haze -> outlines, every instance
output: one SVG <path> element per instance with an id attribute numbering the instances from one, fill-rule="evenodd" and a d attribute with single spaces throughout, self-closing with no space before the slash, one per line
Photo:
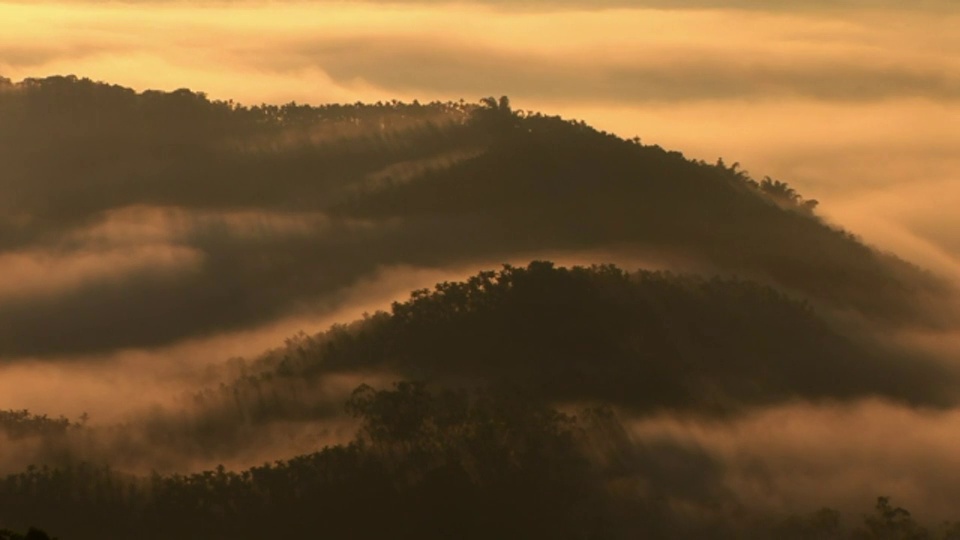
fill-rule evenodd
<path id="1" fill-rule="evenodd" d="M 425 436 L 471 448 L 450 425 L 503 414 L 549 420 L 543 433 L 566 426 L 536 406 L 582 414 L 576 452 L 594 467 L 581 480 L 607 494 L 642 493 L 665 507 L 662 538 L 683 537 L 683 521 L 744 532 L 827 504 L 853 516 L 881 494 L 923 510 L 924 524 L 957 517 L 959 463 L 952 450 L 960 417 L 960 8 L 954 0 L 812 0 L 312 1 L 250 0 L 0 1 L 0 474 L 17 473 L 34 464 L 105 463 L 124 474 L 189 473 L 226 465 L 231 471 L 308 454 L 331 444 L 347 453 L 423 444 L 383 436 L 381 405 L 443 415 L 476 390 L 478 410 Z M 498 387 L 523 388 L 524 408 L 482 410 Z M 60 414 L 83 422 L 51 435 L 43 431 Z M 3 504 L 20 496 L 0 489 L 0 531 L 8 524 Z M 40 426 L 26 435 L 4 424 Z M 78 525 L 78 538 L 101 538 Z M 17 416 L 23 408 L 51 418 Z"/>

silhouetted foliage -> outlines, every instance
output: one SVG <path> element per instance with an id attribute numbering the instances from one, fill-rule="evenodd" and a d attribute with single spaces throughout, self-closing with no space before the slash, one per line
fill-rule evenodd
<path id="1" fill-rule="evenodd" d="M 0 433 L 11 439 L 17 439 L 32 436 L 46 436 L 63 434 L 72 426 L 71 422 L 62 416 L 56 419 L 50 418 L 46 415 L 35 415 L 26 410 L 0 410 Z"/>
<path id="2" fill-rule="evenodd" d="M 562 268 L 547 262 L 535 262 L 524 268 L 506 266 L 500 271 L 482 272 L 465 281 L 440 283 L 434 290 L 416 290 L 408 301 L 395 303 L 389 314 L 380 314 L 312 337 L 302 336 L 261 360 L 254 372 L 207 398 L 231 403 L 239 395 L 251 395 L 252 386 L 275 397 L 273 413 L 281 416 L 297 410 L 285 385 L 331 373 L 378 370 L 441 382 L 504 384 L 523 389 L 533 399 L 556 401 L 600 400 L 644 411 L 675 409 L 706 413 L 721 413 L 800 397 L 845 399 L 879 395 L 921 403 L 947 403 L 952 376 L 920 358 L 900 358 L 836 333 L 803 302 L 796 301 L 771 288 L 736 279 L 705 279 L 694 276 L 642 271 L 630 274 L 612 266 Z M 252 411 L 267 411 L 248 399 Z"/>
<path id="3" fill-rule="evenodd" d="M 847 310 L 896 326 L 932 326 L 953 316 L 925 304 L 953 292 L 943 282 L 822 222 L 813 212 L 815 205 L 779 179 L 754 180 L 736 164 L 694 162 L 677 153 L 596 131 L 584 123 L 514 110 L 507 96 L 466 103 L 243 106 L 187 90 L 138 92 L 70 76 L 0 83 L 0 190 L 0 254 L 36 258 L 86 255 L 91 248 L 124 253 L 147 237 L 163 257 L 186 260 L 172 270 L 140 262 L 116 279 L 78 280 L 54 294 L 28 294 L 0 306 L 0 356 L 48 355 L 149 347 L 270 322 L 340 291 L 385 266 L 438 267 L 556 250 L 607 249 L 684 258 L 745 278 L 712 279 L 660 272 L 625 272 L 613 266 L 563 268 L 541 261 L 440 284 L 361 321 L 290 339 L 286 346 L 238 368 L 239 375 L 195 395 L 195 408 L 177 416 L 158 412 L 140 424 L 97 428 L 20 410 L 0 411 L 0 443 L 30 449 L 37 465 L 0 479 L 0 525 L 23 531 L 36 522 L 71 539 L 142 538 L 253 538 L 324 535 L 355 538 L 956 538 L 960 525 L 946 524 L 938 536 L 883 496 L 861 527 L 846 529 L 838 513 L 827 508 L 807 517 L 751 516 L 725 484 L 723 464 L 702 449 L 665 440 L 635 440 L 616 414 L 732 415 L 775 402 L 881 398 L 925 405 L 951 403 L 954 376 L 920 357 L 905 359 L 841 334 L 810 306 Z M 326 377 L 369 373 L 425 382 L 400 382 L 391 390 L 357 387 L 345 407 L 360 427 L 353 441 L 245 470 L 134 476 L 104 460 L 84 461 L 83 443 L 106 444 L 95 436 L 109 430 L 112 456 L 118 461 L 153 446 L 187 457 L 219 458 L 269 435 L 274 423 L 344 418 L 333 393 L 318 390 Z M 23 536 L 4 530 L 0 538 L 42 540 L 47 534 L 32 528 Z"/>
<path id="4" fill-rule="evenodd" d="M 73 539 L 229 538 L 238 540 L 280 536 L 328 535 L 356 538 L 712 538 L 949 540 L 956 537 L 957 525 L 945 524 L 937 535 L 915 522 L 905 509 L 892 507 L 887 497 L 878 498 L 876 510 L 860 527 L 845 529 L 839 512 L 826 508 L 806 517 L 791 517 L 770 528 L 762 513 L 744 521 L 744 509 L 723 485 L 721 465 L 691 449 L 661 441 L 634 442 L 609 408 L 586 410 L 579 418 L 535 405 L 516 392 L 430 390 L 420 382 L 399 382 L 391 391 L 359 386 L 347 402 L 347 410 L 362 422 L 354 442 L 236 472 L 221 467 L 199 473 L 136 478 L 84 463 L 55 468 L 37 467 L 0 479 L 0 525 L 22 527 L 25 522 L 42 521 Z M 37 530 L 24 537 L 0 531 L 0 539 L 48 538 Z"/>
<path id="5" fill-rule="evenodd" d="M 347 408 L 364 422 L 354 443 L 236 473 L 223 469 L 190 475 L 156 476 L 147 481 L 125 477 L 105 468 L 82 464 L 55 469 L 35 468 L 0 480 L 0 519 L 14 523 L 40 518 L 73 538 L 259 538 L 272 535 L 301 535 L 321 530 L 330 535 L 355 537 L 451 538 L 530 537 L 572 538 L 593 537 L 612 525 L 606 512 L 601 480 L 579 448 L 581 436 L 573 418 L 504 395 L 488 394 L 471 397 L 461 392 L 430 392 L 420 383 L 401 383 L 392 391 L 377 391 L 365 386 L 356 389 Z"/>
<path id="6" fill-rule="evenodd" d="M 0 94 L 0 159 L 4 164 L 0 210 L 0 252 L 75 255 L 113 245 L 112 230 L 141 227 L 166 233 L 179 254 L 195 256 L 192 271 L 170 272 L 149 268 L 109 283 L 83 283 L 48 301 L 6 303 L 0 310 L 0 355 L 44 355 L 163 345 L 185 338 L 264 324 L 310 301 L 325 298 L 388 265 L 439 266 L 522 256 L 532 251 L 613 248 L 633 253 L 660 253 L 703 261 L 724 270 L 767 280 L 822 303 L 898 324 L 930 325 L 951 314 L 924 305 L 950 293 L 946 284 L 821 222 L 785 183 L 752 181 L 742 170 L 688 160 L 679 154 L 599 132 L 580 122 L 513 110 L 508 98 L 485 98 L 479 105 L 461 102 L 242 106 L 186 90 L 141 92 L 73 77 L 53 77 L 13 83 Z M 149 318 L 138 308 L 151 305 Z"/>
<path id="7" fill-rule="evenodd" d="M 142 415 L 131 424 L 80 429 L 84 424 L 17 411 L 4 413 L 8 437 L 31 438 L 8 471 L 33 463 L 58 466 L 87 460 L 128 470 L 180 471 L 188 463 L 246 462 L 267 454 L 255 449 L 284 448 L 283 439 L 297 437 L 296 451 L 306 451 L 310 435 L 339 441 L 350 432 L 340 404 L 348 388 L 332 389 L 327 382 L 342 376 L 351 381 L 415 378 L 445 388 L 509 388 L 532 405 L 610 404 L 644 415 L 669 411 L 703 417 L 741 415 L 765 406 L 801 400 L 858 400 L 875 396 L 930 406 L 951 403 L 954 375 L 921 357 L 901 357 L 835 331 L 805 302 L 795 300 L 772 288 L 748 281 L 646 271 L 628 273 L 612 265 L 564 268 L 542 260 L 523 267 L 504 266 L 500 271 L 484 271 L 464 281 L 439 283 L 434 289 L 415 291 L 409 300 L 395 303 L 390 310 L 314 335 L 300 334 L 288 339 L 285 346 L 249 361 L 236 358 L 219 371 L 222 383 L 197 391 L 185 408 Z"/>
<path id="8" fill-rule="evenodd" d="M 785 540 L 843 540 L 953 540 L 960 537 L 960 522 L 945 522 L 934 532 L 914 520 L 909 511 L 901 507 L 893 507 L 888 496 L 877 497 L 874 513 L 863 516 L 862 524 L 852 528 L 845 527 L 840 512 L 826 508 L 804 517 L 793 516 L 785 520 L 773 530 L 773 538 Z"/>
<path id="9" fill-rule="evenodd" d="M 891 506 L 889 497 L 879 497 L 875 506 L 876 513 L 865 518 L 864 527 L 857 530 L 853 533 L 853 538 L 867 540 L 877 539 L 890 540 L 925 540 L 933 538 L 926 528 L 922 527 L 911 517 L 911 513 L 904 508 Z"/>

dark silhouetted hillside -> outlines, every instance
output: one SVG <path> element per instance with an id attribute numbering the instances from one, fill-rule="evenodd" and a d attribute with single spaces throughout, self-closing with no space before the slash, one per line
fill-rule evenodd
<path id="1" fill-rule="evenodd" d="M 956 523 L 936 530 L 881 496 L 872 514 L 854 524 L 834 509 L 787 517 L 796 507 L 749 505 L 776 493 L 775 473 L 715 441 L 670 434 L 672 423 L 702 422 L 736 440 L 736 422 L 776 407 L 848 407 L 864 403 L 933 416 L 956 404 L 956 376 L 946 364 L 877 336 L 883 331 L 936 328 L 953 320 L 951 285 L 893 256 L 878 252 L 817 217 L 816 205 L 779 179 L 753 180 L 737 165 L 709 164 L 594 130 L 585 124 L 513 109 L 507 97 L 478 102 L 242 106 L 186 90 L 142 93 L 74 77 L 0 82 L 0 278 L 0 360 L 115 363 L 108 353 L 150 350 L 324 312 L 366 280 L 407 269 L 457 269 L 554 253 L 570 256 L 599 253 L 664 261 L 677 270 L 627 272 L 610 264 L 564 267 L 543 260 L 440 283 L 363 319 L 312 335 L 302 333 L 257 358 L 210 365 L 203 383 L 184 383 L 186 397 L 113 424 L 92 424 L 20 410 L 0 411 L 0 467 L 0 514 L 0 540 L 45 539 L 35 525 L 68 540 L 313 537 L 382 538 L 745 538 L 956 539 Z M 823 475 L 814 459 L 796 466 Z M 660 423 L 664 431 L 643 431 L 641 422 Z M 885 454 L 867 463 L 891 463 Z"/>
<path id="2" fill-rule="evenodd" d="M 337 438 L 336 431 L 353 429 L 344 419 L 341 403 L 349 389 L 362 382 L 382 384 L 398 380 L 420 380 L 439 388 L 508 390 L 537 407 L 612 405 L 641 417 L 667 413 L 702 418 L 738 418 L 766 407 L 798 402 L 849 403 L 878 398 L 913 406 L 940 408 L 954 404 L 955 374 L 929 357 L 881 348 L 871 343 L 870 336 L 849 336 L 830 326 L 805 302 L 794 300 L 775 289 L 747 281 L 643 271 L 628 273 L 613 266 L 559 268 L 548 262 L 533 262 L 529 266 L 482 272 L 463 282 L 445 282 L 361 320 L 316 334 L 294 336 L 283 346 L 251 360 L 233 359 L 218 374 L 220 382 L 202 389 L 186 388 L 190 398 L 183 408 L 146 415 L 119 426 L 94 426 L 15 411 L 0 413 L 0 433 L 23 448 L 16 463 L 61 464 L 87 460 L 134 472 L 145 467 L 170 471 L 198 463 L 239 462 L 288 448 L 309 448 L 310 437 Z"/>
<path id="3" fill-rule="evenodd" d="M 668 409 L 713 414 L 796 399 L 854 399 L 877 395 L 913 403 L 944 404 L 950 400 L 953 376 L 920 357 L 899 356 L 835 331 L 806 304 L 791 299 L 776 290 L 749 281 L 714 279 L 642 271 L 631 274 L 612 266 L 562 268 L 547 262 L 535 262 L 524 268 L 507 267 L 497 272 L 483 272 L 463 282 L 445 282 L 430 290 L 416 291 L 408 301 L 394 304 L 392 310 L 315 336 L 302 336 L 259 361 L 268 371 L 249 375 L 223 391 L 223 401 L 236 403 L 237 396 L 248 396 L 240 408 L 245 416 L 300 409 L 292 401 L 298 393 L 288 390 L 304 380 L 339 373 L 386 373 L 456 385 L 494 384 L 523 389 L 531 398 L 553 402 L 602 401 L 646 412 Z"/>
<path id="4" fill-rule="evenodd" d="M 134 478 L 84 463 L 55 468 L 35 468 L 0 479 L 0 523 L 18 525 L 37 520 L 66 537 L 84 540 L 179 538 L 188 539 L 334 536 L 356 538 L 619 538 L 790 539 L 797 538 L 950 540 L 959 528 L 949 523 L 936 535 L 883 496 L 861 526 L 848 527 L 838 512 L 826 509 L 807 516 L 788 517 L 749 512 L 722 483 L 723 465 L 697 450 L 663 441 L 633 442 L 610 410 L 585 411 L 579 418 L 534 405 L 511 393 L 432 391 L 421 384 L 404 382 L 387 391 L 360 386 L 347 403 L 347 410 L 363 422 L 353 442 L 238 472 L 218 468 L 195 474 Z"/>
<path id="5" fill-rule="evenodd" d="M 927 304 L 952 293 L 943 282 L 889 255 L 881 254 L 818 219 L 807 202 L 781 181 L 756 182 L 736 168 L 687 160 L 680 154 L 601 133 L 581 123 L 512 110 L 507 99 L 465 103 L 246 106 L 216 101 L 186 90 L 140 93 L 71 76 L 6 83 L 0 92 L 0 190 L 0 254 L 40 261 L 83 258 L 103 251 L 108 261 L 127 256 L 134 269 L 107 280 L 87 280 L 56 294 L 7 301 L 0 308 L 0 355 L 46 355 L 158 346 L 179 340 L 260 325 L 328 297 L 385 266 L 437 267 L 527 256 L 531 252 L 609 249 L 632 254 L 665 256 L 772 283 L 825 305 L 904 325 L 932 325 L 953 315 Z"/>

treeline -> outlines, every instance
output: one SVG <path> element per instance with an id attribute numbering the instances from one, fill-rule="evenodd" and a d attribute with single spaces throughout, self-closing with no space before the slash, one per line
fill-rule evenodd
<path id="1" fill-rule="evenodd" d="M 184 452 L 198 444 L 213 456 L 227 456 L 256 440 L 258 429 L 281 422 L 300 424 L 337 419 L 342 394 L 327 382 L 340 377 L 370 380 L 417 379 L 444 386 L 508 386 L 535 403 L 607 403 L 644 415 L 670 411 L 697 416 L 737 416 L 765 406 L 796 401 L 851 401 L 879 397 L 913 405 L 940 407 L 952 404 L 955 376 L 935 362 L 920 355 L 901 353 L 870 344 L 870 336 L 853 338 L 828 325 L 806 302 L 793 299 L 776 290 L 749 281 L 647 271 L 629 273 L 611 265 L 564 268 L 545 261 L 480 273 L 464 281 L 439 283 L 434 289 L 414 291 L 410 299 L 348 325 L 338 325 L 318 334 L 293 336 L 284 346 L 255 359 L 230 361 L 224 383 L 194 394 L 189 422 L 159 416 L 143 422 L 144 433 L 159 445 L 185 440 Z"/>
<path id="2" fill-rule="evenodd" d="M 392 310 L 312 336 L 302 335 L 289 340 L 286 346 L 246 364 L 236 382 L 197 395 L 197 403 L 219 411 L 233 409 L 238 419 L 295 418 L 309 409 L 321 414 L 330 411 L 309 400 L 309 381 L 340 373 L 387 373 L 444 383 L 506 384 L 523 390 L 531 398 L 545 403 L 602 401 L 642 412 L 672 410 L 706 414 L 730 414 L 747 408 L 797 399 L 852 399 L 877 396 L 930 405 L 948 404 L 952 376 L 919 357 L 900 356 L 844 335 L 829 326 L 805 302 L 792 299 L 777 290 L 748 281 L 644 271 L 629 273 L 611 265 L 565 268 L 544 261 L 480 273 L 464 281 L 440 283 L 434 290 L 416 290 L 408 301 L 393 303 Z"/>
<path id="3" fill-rule="evenodd" d="M 40 437 L 63 434 L 72 427 L 79 425 L 71 422 L 66 417 L 51 418 L 45 414 L 39 415 L 33 414 L 26 410 L 0 410 L 0 434 L 9 439 L 19 439 L 27 437 Z"/>
<path id="4" fill-rule="evenodd" d="M 348 412 L 363 421 L 355 439 L 350 444 L 327 447 L 315 453 L 235 472 L 220 468 L 196 474 L 135 478 L 83 463 L 57 468 L 35 468 L 0 479 L 0 525 L 25 528 L 25 523 L 41 523 L 64 538 L 97 540 L 128 538 L 251 538 L 324 535 L 357 538 L 730 538 L 823 538 L 927 540 L 957 538 L 960 525 L 948 524 L 941 529 L 929 529 L 916 522 L 909 512 L 880 497 L 875 511 L 859 526 L 845 527 L 838 512 L 826 509 L 807 516 L 785 518 L 745 509 L 723 485 L 719 475 L 701 474 L 696 486 L 682 485 L 662 473 L 666 466 L 680 476 L 679 464 L 702 473 L 719 466 L 690 448 L 632 441 L 610 409 L 591 409 L 574 416 L 536 405 L 510 391 L 431 390 L 420 383 L 402 382 L 389 391 L 359 386 L 345 405 Z"/>
<path id="5" fill-rule="evenodd" d="M 786 540 L 960 540 L 960 522 L 945 522 L 933 527 L 927 527 L 917 521 L 907 509 L 892 504 L 890 497 L 882 496 L 877 498 L 873 513 L 864 516 L 862 524 L 851 528 L 846 526 L 840 512 L 829 508 L 825 508 L 805 516 L 790 516 L 773 529 L 773 538 Z"/>
<path id="6" fill-rule="evenodd" d="M 347 187 L 387 166 L 485 146 L 490 137 L 467 127 L 474 106 L 461 103 L 390 103 L 319 106 L 290 104 L 247 107 L 224 101 L 210 101 L 205 95 L 184 90 L 135 92 L 126 88 L 69 77 L 52 77 L 44 79 L 28 79 L 0 93 L 0 156 L 11 165 L 2 184 L 11 190 L 20 211 L 37 220 L 29 230 L 15 231 L 21 235 L 42 232 L 38 227 L 57 229 L 96 217 L 97 212 L 130 205 L 145 204 L 211 208 L 266 208 L 290 210 L 319 210 L 355 192 Z"/>
<path id="7" fill-rule="evenodd" d="M 394 303 L 390 310 L 313 335 L 300 334 L 259 358 L 230 360 L 210 373 L 223 382 L 188 392 L 181 404 L 133 418 L 121 425 L 92 425 L 18 411 L 0 412 L 0 434 L 8 440 L 7 471 L 33 463 L 55 466 L 83 461 L 111 464 L 125 471 L 176 471 L 202 463 L 251 463 L 272 452 L 306 452 L 310 439 L 345 441 L 352 429 L 343 416 L 342 401 L 358 381 L 422 380 L 439 387 L 504 387 L 543 407 L 608 403 L 642 417 L 667 412 L 703 418 L 737 417 L 767 406 L 799 401 L 855 401 L 877 397 L 930 408 L 951 405 L 955 376 L 936 362 L 871 345 L 869 340 L 847 336 L 823 320 L 808 302 L 794 299 L 773 288 L 737 278 L 703 278 L 694 275 L 644 271 L 628 272 L 611 265 L 566 268 L 543 260 L 524 267 L 508 266 L 414 292 L 408 300 Z"/>
<path id="8" fill-rule="evenodd" d="M 868 339 L 843 334 L 820 317 L 810 304 L 751 281 L 649 271 L 628 272 L 611 265 L 566 268 L 542 260 L 523 267 L 508 266 L 414 292 L 408 300 L 394 303 L 390 310 L 316 334 L 292 336 L 284 346 L 253 359 L 233 359 L 210 373 L 223 382 L 191 391 L 178 406 L 133 418 L 121 425 L 95 425 L 15 411 L 0 412 L 0 433 L 9 441 L 7 462 L 18 468 L 32 462 L 53 465 L 83 461 L 112 464 L 120 469 L 176 471 L 196 463 L 242 462 L 271 451 L 304 451 L 311 436 L 341 441 L 351 433 L 340 406 L 352 386 L 362 381 L 422 380 L 441 387 L 506 387 L 539 406 L 611 404 L 641 416 L 670 412 L 702 418 L 731 418 L 767 407 L 797 401 L 855 401 L 877 397 L 912 405 L 939 407 L 952 405 L 955 376 L 935 361 L 874 346 Z"/>
<path id="9" fill-rule="evenodd" d="M 67 127 L 78 127 L 81 120 L 92 119 L 98 113 L 108 113 L 99 125 L 87 126 L 93 129 L 119 129 L 126 124 L 131 131 L 136 123 L 143 122 L 154 129 L 161 128 L 167 123 L 193 123 L 207 126 L 214 131 L 198 133 L 183 133 L 188 136 L 223 135 L 230 132 L 242 134 L 270 127 L 315 126 L 319 124 L 351 124 L 388 131 L 397 122 L 416 120 L 433 120 L 443 117 L 448 121 L 466 122 L 478 105 L 462 101 L 456 102 L 407 103 L 395 100 L 387 102 L 344 104 L 305 105 L 292 102 L 284 105 L 266 104 L 249 106 L 229 101 L 208 99 L 204 93 L 181 89 L 170 92 L 151 90 L 138 93 L 131 89 L 70 75 L 26 79 L 16 84 L 0 76 L 0 91 L 4 92 L 2 112 L 14 121 L 33 115 L 36 107 L 53 105 L 57 108 L 51 112 L 63 115 L 59 120 Z M 151 136 L 159 133 L 145 133 L 141 136 Z"/>
<path id="10" fill-rule="evenodd" d="M 452 253 L 462 249 L 497 253 L 498 247 L 515 246 L 532 252 L 547 247 L 586 248 L 618 246 L 652 254 L 683 255 L 739 274 L 764 279 L 829 305 L 851 307 L 875 319 L 914 324 L 929 323 L 932 316 L 923 304 L 950 288 L 943 282 L 894 257 L 874 251 L 847 232 L 824 223 L 813 212 L 816 202 L 805 199 L 784 182 L 767 178 L 757 182 L 736 165 L 708 164 L 656 146 L 646 146 L 554 117 L 533 114 L 517 117 L 517 126 L 488 151 L 474 159 L 424 174 L 418 182 L 396 185 L 336 207 L 339 214 L 363 218 L 404 218 L 412 222 L 443 223 L 458 236 L 439 248 Z"/>
<path id="11" fill-rule="evenodd" d="M 35 468 L 0 480 L 0 518 L 4 524 L 41 523 L 67 538 L 261 538 L 265 536 L 325 534 L 358 538 L 389 537 L 477 538 L 546 536 L 571 538 L 600 532 L 613 525 L 602 507 L 605 498 L 592 464 L 579 449 L 580 430 L 573 418 L 517 400 L 491 394 L 472 396 L 455 391 L 429 392 L 420 384 L 402 383 L 389 392 L 360 387 L 347 404 L 348 411 L 363 420 L 363 427 L 352 444 L 326 448 L 316 453 L 239 472 L 219 469 L 198 474 L 131 478 L 113 472 L 108 468 L 79 464 L 58 468 Z"/>
<path id="12" fill-rule="evenodd" d="M 682 154 L 597 131 L 584 123 L 513 108 L 507 98 L 465 102 L 242 106 L 186 90 L 141 92 L 73 77 L 54 77 L 7 84 L 0 94 L 0 160 L 7 164 L 0 185 L 10 195 L 0 205 L 0 251 L 87 252 L 92 233 L 115 227 L 173 227 L 176 246 L 203 257 L 199 271 L 176 277 L 149 276 L 60 297 L 59 304 L 23 303 L 0 308 L 0 353 L 37 356 L 161 345 L 180 339 L 262 324 L 305 303 L 318 302 L 386 266 L 442 267 L 484 260 L 513 260 L 534 253 L 605 249 L 626 254 L 681 260 L 769 282 L 830 307 L 849 310 L 895 325 L 934 325 L 955 315 L 942 304 L 954 292 L 943 281 L 860 243 L 848 233 L 828 226 L 812 213 L 812 204 L 779 179 L 755 181 L 740 168 L 686 159 Z M 136 305 L 154 305 L 160 318 L 148 325 L 120 314 L 133 310 Z M 230 300 L 236 290 L 249 291 L 243 299 Z M 174 223 L 154 223 L 158 213 Z M 270 226 L 285 219 L 296 227 Z"/>

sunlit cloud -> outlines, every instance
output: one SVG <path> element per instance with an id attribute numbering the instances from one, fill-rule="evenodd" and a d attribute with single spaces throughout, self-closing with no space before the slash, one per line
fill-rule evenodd
<path id="1" fill-rule="evenodd" d="M 750 508 L 765 507 L 778 512 L 789 512 L 797 508 L 815 509 L 827 505 L 855 513 L 864 506 L 864 494 L 896 493 L 899 503 L 907 507 L 924 509 L 924 519 L 935 521 L 950 518 L 955 509 L 960 461 L 953 450 L 960 421 L 960 411 L 915 410 L 879 401 L 865 401 L 854 404 L 802 403 L 771 407 L 734 421 L 715 422 L 674 418 L 650 418 L 632 422 L 632 433 L 640 440 L 667 439 L 701 447 L 724 464 L 724 481 Z"/>
<path id="2" fill-rule="evenodd" d="M 63 253 L 39 251 L 0 254 L 0 302 L 23 301 L 36 296 L 48 297 L 75 288 L 99 282 L 121 281 L 130 275 L 140 273 L 171 273 L 189 271 L 200 263 L 203 255 L 185 246 L 157 245 L 143 245 L 131 248 L 107 250 L 87 250 L 71 253 Z"/>
<path id="3" fill-rule="evenodd" d="M 908 97 L 955 100 L 960 92 L 955 57 L 943 51 L 957 48 L 958 40 L 947 37 L 955 19 L 912 14 L 894 28 L 882 13 L 859 18 L 790 14 L 748 14 L 718 11 L 672 11 L 633 9 L 579 13 L 515 14 L 476 6 L 448 6 L 290 3 L 282 5 L 245 3 L 229 8 L 175 3 L 139 8 L 118 4 L 77 7 L 48 5 L 34 6 L 0 4 L 5 20 L 20 21 L 0 38 L 1 65 L 9 77 L 33 76 L 65 70 L 124 84 L 204 88 L 217 97 L 243 99 L 255 94 L 246 85 L 262 86 L 265 82 L 321 84 L 321 91 L 348 90 L 357 97 L 390 91 L 422 97 L 474 97 L 494 88 L 524 98 L 563 97 L 570 102 L 717 99 L 759 100 L 798 97 L 854 101 Z M 291 97 L 302 97 L 301 84 L 285 84 Z M 320 92 L 311 101 L 337 98 Z M 900 46 L 888 45 L 895 36 Z"/>

